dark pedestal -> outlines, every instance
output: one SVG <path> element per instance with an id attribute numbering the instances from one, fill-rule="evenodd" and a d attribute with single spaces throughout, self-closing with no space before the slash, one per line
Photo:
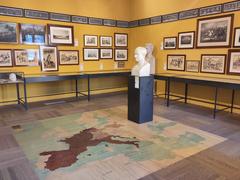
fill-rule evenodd
<path id="1" fill-rule="evenodd" d="M 128 120 L 133 121 L 140 124 L 143 123 L 148 122 L 153 120 L 153 88 L 154 78 L 153 76 L 143 77 L 139 77 L 139 89 L 135 87 L 135 79 L 134 75 L 129 77 L 128 90 Z"/>

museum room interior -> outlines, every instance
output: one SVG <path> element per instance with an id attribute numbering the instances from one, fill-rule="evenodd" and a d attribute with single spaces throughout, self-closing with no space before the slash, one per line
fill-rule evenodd
<path id="1" fill-rule="evenodd" d="M 234 0 L 72 0 L 0 0 L 0 180 L 119 180 L 136 180 L 240 180 L 240 25 L 240 0 Z"/>

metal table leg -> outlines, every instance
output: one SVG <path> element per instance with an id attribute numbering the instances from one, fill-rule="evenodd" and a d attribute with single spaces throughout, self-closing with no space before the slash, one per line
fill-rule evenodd
<path id="1" fill-rule="evenodd" d="M 169 107 L 170 103 L 170 79 L 168 79 L 167 82 L 167 107 Z"/>
<path id="2" fill-rule="evenodd" d="M 218 89 L 216 86 L 215 92 L 215 96 L 214 107 L 214 112 L 213 117 L 215 120 L 216 116 L 217 110 L 217 105 L 218 93 Z"/>
<path id="3" fill-rule="evenodd" d="M 89 74 L 87 80 L 88 78 L 88 101 L 90 101 L 90 76 Z"/>
<path id="4" fill-rule="evenodd" d="M 78 79 L 76 79 L 75 82 L 75 87 L 76 99 L 78 99 L 78 93 L 79 95 L 78 88 Z"/>
<path id="5" fill-rule="evenodd" d="M 19 105 L 20 103 L 20 95 L 19 88 L 19 84 L 17 82 L 16 86 L 17 94 L 17 101 Z"/>
<path id="6" fill-rule="evenodd" d="M 24 78 L 24 104 L 25 110 L 28 110 L 28 106 L 27 97 L 27 89 L 26 85 L 27 87 L 26 81 Z"/>
<path id="7" fill-rule="evenodd" d="M 166 79 L 165 84 L 165 99 L 167 99 L 167 91 L 168 81 Z"/>
<path id="8" fill-rule="evenodd" d="M 235 94 L 235 90 L 233 88 L 232 92 L 232 96 L 231 107 L 231 113 L 233 113 L 234 105 L 234 100 Z"/>
<path id="9" fill-rule="evenodd" d="M 186 83 L 185 86 L 185 104 L 187 104 L 188 90 L 188 83 Z"/>

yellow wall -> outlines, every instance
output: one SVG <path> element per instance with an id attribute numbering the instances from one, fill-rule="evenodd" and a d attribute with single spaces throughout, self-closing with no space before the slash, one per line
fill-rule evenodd
<path id="1" fill-rule="evenodd" d="M 201 60 L 201 54 L 228 54 L 228 48 L 195 49 L 178 50 L 160 50 L 160 46 L 163 41 L 163 38 L 166 37 L 178 36 L 178 32 L 196 31 L 197 23 L 197 18 L 194 19 L 184 20 L 173 22 L 154 25 L 132 28 L 130 32 L 130 49 L 134 49 L 138 46 L 142 46 L 146 43 L 150 42 L 154 44 L 155 48 L 154 54 L 157 60 L 157 72 L 161 73 L 165 72 L 174 73 L 206 76 L 217 77 L 223 77 L 233 79 L 240 79 L 239 76 L 222 75 L 205 73 L 194 73 L 171 71 L 166 71 L 164 68 L 166 65 L 167 54 L 186 54 L 186 60 Z M 130 2 L 134 4 L 134 9 L 132 12 L 132 19 L 136 19 L 150 17 L 152 16 L 177 12 L 184 9 L 190 9 L 198 7 L 227 2 L 230 1 L 223 0 L 219 1 L 219 0 L 206 1 L 202 0 L 197 1 L 195 0 L 187 0 L 183 1 L 179 0 L 161 1 L 161 3 L 156 0 L 134 0 Z M 192 97 L 205 100 L 209 100 L 213 101 L 214 95 L 215 90 L 212 88 L 192 85 L 188 88 L 190 89 L 189 94 Z M 231 103 L 231 91 L 224 89 L 220 91 L 219 101 L 223 103 Z M 175 83 L 171 85 L 172 92 L 176 94 L 184 94 L 184 85 L 180 83 Z M 234 12 L 234 27 L 240 27 L 240 12 Z M 161 93 L 164 91 L 164 84 L 159 82 L 158 85 L 158 92 Z M 240 105 L 240 93 L 237 92 L 235 101 L 237 105 Z M 133 52 L 132 50 L 129 57 L 133 56 Z M 143 9 L 143 11 L 137 11 L 137 9 Z"/>
<path id="2" fill-rule="evenodd" d="M 21 0 L 17 1 L 11 0 L 2 0 L 0 5 L 24 8 L 34 9 L 61 13 L 76 14 L 95 17 L 124 20 L 128 20 L 129 16 L 127 2 L 129 1 L 124 0 L 120 2 L 116 0 L 77 0 L 71 2 L 64 0 L 55 0 L 51 1 L 45 0 L 41 1 Z M 100 70 L 100 64 L 103 64 L 103 70 L 113 70 L 115 64 L 114 60 L 87 61 L 83 61 L 83 34 L 114 36 L 114 33 L 129 33 L 129 29 L 123 28 L 100 26 L 86 25 L 70 23 L 51 21 L 24 18 L 0 16 L 0 21 L 4 21 L 20 23 L 43 24 L 43 25 L 52 24 L 69 25 L 74 26 L 74 38 L 79 41 L 79 46 L 58 46 L 58 50 L 79 50 L 80 62 L 84 67 L 84 71 L 95 71 Z M 38 84 L 32 84 L 28 85 L 28 97 L 36 96 L 48 94 L 52 94 L 72 91 L 75 87 L 73 82 L 65 81 L 67 82 L 62 82 Z M 111 87 L 126 86 L 126 80 L 123 78 L 112 79 L 108 78 L 92 82 L 92 89 L 100 89 L 104 87 Z M 16 94 L 14 86 L 0 86 L 0 102 L 12 100 L 16 98 Z M 40 66 L 36 67 L 22 67 L 4 68 L 0 68 L 0 71 L 11 71 L 24 72 L 25 74 L 42 73 Z M 38 49 L 40 46 L 32 45 L 26 45 L 0 44 L 0 49 Z M 60 65 L 59 68 L 59 72 L 69 72 L 80 71 L 80 65 L 66 66 Z M 129 69 L 132 65 L 131 61 L 127 61 L 123 69 Z M 84 90 L 86 89 L 86 84 L 84 80 L 84 83 L 80 82 L 80 88 Z"/>

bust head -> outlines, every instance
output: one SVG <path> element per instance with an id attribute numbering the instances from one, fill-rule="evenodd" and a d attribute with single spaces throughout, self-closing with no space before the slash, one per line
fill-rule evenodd
<path id="1" fill-rule="evenodd" d="M 154 47 L 155 46 L 151 43 L 146 43 L 145 47 L 147 50 L 147 54 L 152 54 Z"/>
<path id="2" fill-rule="evenodd" d="M 141 64 L 145 62 L 145 59 L 147 52 L 146 48 L 142 47 L 138 47 L 135 49 L 135 53 L 134 57 L 135 57 L 137 62 Z"/>

